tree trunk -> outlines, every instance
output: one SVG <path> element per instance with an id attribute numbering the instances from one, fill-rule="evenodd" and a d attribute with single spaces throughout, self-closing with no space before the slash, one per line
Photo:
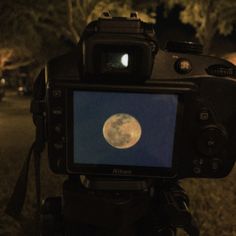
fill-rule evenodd
<path id="1" fill-rule="evenodd" d="M 204 48 L 203 51 L 204 54 L 208 54 L 211 52 L 212 42 L 214 38 L 217 31 L 216 22 L 215 23 L 216 19 L 213 17 L 212 16 L 212 9 L 214 1 L 215 0 L 210 0 L 206 9 L 205 16 L 206 14 L 205 23 L 205 27 L 203 31 L 202 38 L 201 44 L 202 43 Z M 204 4 L 203 2 L 202 4 Z"/>

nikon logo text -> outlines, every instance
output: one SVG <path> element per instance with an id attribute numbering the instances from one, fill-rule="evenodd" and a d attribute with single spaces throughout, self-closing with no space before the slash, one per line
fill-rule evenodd
<path id="1" fill-rule="evenodd" d="M 112 173 L 115 175 L 132 175 L 132 170 L 127 170 L 117 169 L 113 169 Z"/>

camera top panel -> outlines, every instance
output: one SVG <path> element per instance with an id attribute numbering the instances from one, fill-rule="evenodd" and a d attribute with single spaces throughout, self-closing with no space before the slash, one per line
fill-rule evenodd
<path id="1" fill-rule="evenodd" d="M 68 53 L 51 61 L 48 68 L 50 80 L 74 80 L 83 82 L 110 83 L 124 84 L 129 83 L 133 84 L 154 83 L 158 80 L 176 80 L 207 77 L 236 77 L 236 71 L 235 66 L 225 60 L 209 56 L 201 55 L 202 47 L 196 43 L 184 42 L 170 42 L 164 50 L 161 50 L 158 45 L 158 38 L 156 37 L 154 27 L 151 25 L 143 22 L 134 14 L 131 18 L 113 17 L 105 13 L 103 17 L 89 24 L 85 29 L 78 46 Z"/>
<path id="2" fill-rule="evenodd" d="M 132 12 L 129 17 L 112 17 L 109 12 L 104 12 L 100 18 L 96 21 L 94 21 L 88 25 L 84 31 L 84 34 L 89 33 L 94 33 L 92 32 L 99 33 L 126 33 L 139 34 L 148 33 L 153 35 L 154 37 L 155 33 L 154 27 L 150 24 L 141 21 L 136 12 Z"/>

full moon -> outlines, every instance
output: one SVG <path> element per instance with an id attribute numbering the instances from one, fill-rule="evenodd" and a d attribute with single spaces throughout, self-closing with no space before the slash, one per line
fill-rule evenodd
<path id="1" fill-rule="evenodd" d="M 106 141 L 112 146 L 118 149 L 127 149 L 132 147 L 135 146 L 140 139 L 142 134 L 142 129 L 140 124 L 136 118 L 128 114 L 123 113 L 119 113 L 113 115 L 106 120 L 103 127 L 103 135 Z"/>

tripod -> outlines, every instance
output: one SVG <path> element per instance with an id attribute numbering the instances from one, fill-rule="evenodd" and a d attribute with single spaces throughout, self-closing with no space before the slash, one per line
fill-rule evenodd
<path id="1" fill-rule="evenodd" d="M 46 199 L 42 207 L 41 216 L 41 236 L 48 236 L 119 236 L 175 236 L 177 232 L 177 228 L 181 228 L 187 232 L 190 236 L 199 236 L 199 230 L 188 208 L 189 202 L 188 198 L 186 194 L 176 181 L 172 181 L 162 180 L 149 182 L 144 180 L 109 179 L 95 180 L 85 176 L 83 180 L 79 177 L 70 177 L 64 182 L 63 189 L 63 197 L 56 197 Z"/>

